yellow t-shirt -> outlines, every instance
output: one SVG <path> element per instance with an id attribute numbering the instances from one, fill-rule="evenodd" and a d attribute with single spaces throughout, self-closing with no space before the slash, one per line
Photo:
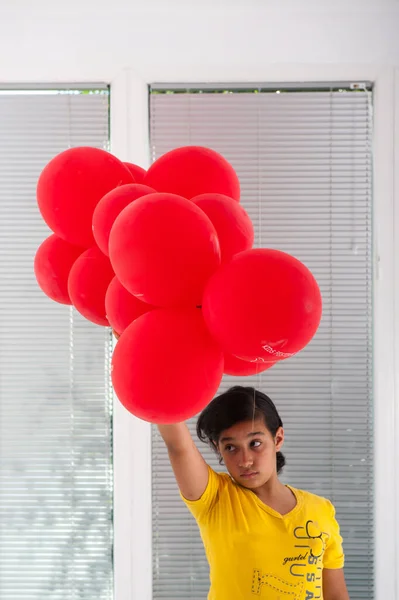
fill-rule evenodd
<path id="1" fill-rule="evenodd" d="M 252 600 L 257 597 L 273 600 L 306 600 L 323 598 L 322 589 L 322 576 L 323 568 L 335 569 L 342 568 L 344 564 L 342 541 L 333 505 L 327 500 L 307 492 L 291 488 L 297 500 L 297 504 L 292 511 L 283 516 L 266 505 L 251 491 L 240 486 L 226 473 L 217 473 L 209 467 L 209 481 L 203 496 L 194 502 L 183 499 L 197 521 L 210 567 L 210 578 L 211 584 L 208 600 Z"/>

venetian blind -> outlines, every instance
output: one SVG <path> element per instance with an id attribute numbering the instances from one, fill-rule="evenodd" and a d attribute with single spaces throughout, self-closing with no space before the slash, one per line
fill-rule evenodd
<path id="1" fill-rule="evenodd" d="M 2 600 L 110 600 L 112 596 L 112 506 L 111 418 L 112 394 L 109 381 L 110 332 L 87 322 L 71 308 L 51 302 L 39 289 L 33 273 L 34 254 L 41 241 L 50 233 L 41 218 L 36 203 L 36 182 L 41 170 L 52 157 L 68 147 L 86 145 L 107 149 L 109 136 L 108 117 L 109 93 L 107 89 L 79 90 L 0 90 L 0 330 L 1 334 L 0 355 L 0 596 Z"/>
<path id="2" fill-rule="evenodd" d="M 151 145 L 154 158 L 175 147 L 192 144 L 208 146 L 222 153 L 237 170 L 242 186 L 242 204 L 254 222 L 257 245 L 281 249 L 294 255 L 305 263 L 316 276 L 322 291 L 324 311 L 319 331 L 309 347 L 297 356 L 256 377 L 243 379 L 224 377 L 222 391 L 233 384 L 255 385 L 271 396 L 281 413 L 286 431 L 285 453 L 287 461 L 283 479 L 295 486 L 330 498 L 335 505 L 345 541 L 346 573 L 351 599 L 373 599 L 373 500 L 372 369 L 371 175 L 371 91 L 338 85 L 301 88 L 211 89 L 194 85 L 188 90 L 154 86 L 151 95 Z M 154 426 L 152 434 L 153 467 L 153 569 L 154 599 L 186 598 L 205 600 L 209 586 L 208 568 L 196 524 L 180 499 L 162 440 Z M 203 454 L 214 468 L 221 469 L 210 450 L 200 445 Z M 189 426 L 195 436 L 193 419 Z"/>

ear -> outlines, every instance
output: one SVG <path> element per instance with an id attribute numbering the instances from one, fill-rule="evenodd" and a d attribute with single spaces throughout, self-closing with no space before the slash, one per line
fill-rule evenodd
<path id="1" fill-rule="evenodd" d="M 276 452 L 280 451 L 284 443 L 284 430 L 281 426 L 277 431 L 275 437 L 275 444 Z"/>

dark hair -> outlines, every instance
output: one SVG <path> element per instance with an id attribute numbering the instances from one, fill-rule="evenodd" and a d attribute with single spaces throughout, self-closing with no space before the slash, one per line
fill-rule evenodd
<path id="1" fill-rule="evenodd" d="M 198 438 L 203 442 L 207 443 L 215 450 L 222 432 L 240 422 L 263 418 L 266 427 L 274 438 L 278 429 L 284 425 L 272 400 L 264 393 L 252 387 L 234 386 L 212 400 L 199 416 L 196 427 Z M 277 452 L 277 473 L 281 472 L 285 464 L 285 457 L 281 452 Z"/>

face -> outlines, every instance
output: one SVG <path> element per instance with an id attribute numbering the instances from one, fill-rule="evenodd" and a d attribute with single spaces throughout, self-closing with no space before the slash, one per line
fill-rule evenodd
<path id="1" fill-rule="evenodd" d="M 222 432 L 217 447 L 230 474 L 240 485 L 252 489 L 260 487 L 276 475 L 276 453 L 281 449 L 284 439 L 284 432 L 282 428 L 277 431 L 274 439 L 261 418 L 254 421 L 241 422 Z"/>

